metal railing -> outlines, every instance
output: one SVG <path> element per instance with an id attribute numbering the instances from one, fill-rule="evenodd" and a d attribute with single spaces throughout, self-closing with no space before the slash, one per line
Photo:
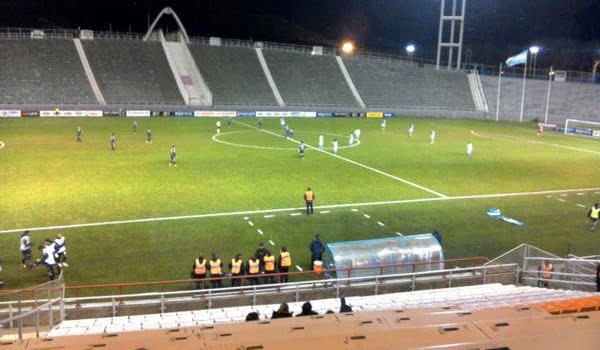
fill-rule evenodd
<path id="1" fill-rule="evenodd" d="M 0 336 L 5 340 L 12 338 L 21 340 L 27 337 L 39 337 L 43 330 L 51 329 L 54 325 L 63 321 L 65 317 L 64 306 L 64 281 L 62 273 L 57 279 L 37 286 L 15 291 L 3 292 L 0 296 Z"/>
<path id="2" fill-rule="evenodd" d="M 596 290 L 596 265 L 600 264 L 600 260 L 588 259 L 573 259 L 553 257 L 534 257 L 528 256 L 524 258 L 523 268 L 521 272 L 521 276 L 522 284 L 537 286 L 546 286 L 550 288 L 556 288 L 576 290 L 592 292 Z M 545 261 L 552 264 L 554 270 L 550 272 L 540 270 Z M 544 273 L 550 273 L 552 278 L 543 278 Z"/>
<path id="3" fill-rule="evenodd" d="M 209 289 L 174 291 L 65 298 L 65 307 L 70 319 L 75 319 L 85 315 L 86 308 L 91 315 L 101 314 L 111 318 L 122 314 L 151 313 L 146 310 L 159 310 L 161 314 L 171 310 L 182 311 L 187 309 L 182 304 L 189 302 L 189 309 L 208 309 L 232 306 L 243 306 L 275 303 L 274 298 L 291 302 L 346 296 L 359 295 L 364 296 L 384 293 L 430 289 L 433 285 L 438 288 L 482 284 L 503 281 L 507 283 L 516 283 L 518 276 L 518 264 L 500 264 L 494 265 L 404 273 L 370 276 L 335 278 L 298 282 L 240 286 Z M 106 312 L 98 311 L 102 309 Z"/>
<path id="4" fill-rule="evenodd" d="M 441 264 L 465 267 L 479 266 L 490 259 L 478 256 L 472 257 L 438 260 L 426 262 L 417 262 L 394 264 L 387 264 L 338 269 L 334 268 L 323 270 L 319 275 L 312 271 L 295 271 L 284 273 L 265 273 L 256 275 L 225 276 L 214 278 L 191 279 L 184 279 L 142 282 L 113 283 L 99 284 L 66 286 L 67 295 L 78 297 L 84 294 L 98 294 L 101 290 L 108 291 L 110 295 L 122 295 L 131 290 L 140 290 L 152 292 L 162 292 L 166 290 L 187 289 L 194 285 L 198 284 L 204 288 L 216 282 L 227 283 L 238 280 L 241 285 L 250 284 L 254 278 L 258 278 L 259 282 L 267 279 L 278 280 L 284 276 L 293 281 L 301 281 L 306 280 L 319 281 L 335 274 L 339 278 L 349 278 L 359 273 L 368 273 L 378 275 L 386 275 L 390 273 L 399 271 L 412 273 L 422 271 Z"/>

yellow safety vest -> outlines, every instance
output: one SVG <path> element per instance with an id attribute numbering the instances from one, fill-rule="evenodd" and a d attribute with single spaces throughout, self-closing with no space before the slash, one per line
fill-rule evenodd
<path id="1" fill-rule="evenodd" d="M 314 198 L 313 192 L 312 191 L 308 191 L 305 193 L 306 199 L 306 201 L 312 201 Z"/>
<path id="2" fill-rule="evenodd" d="M 259 269 L 260 263 L 258 259 L 254 260 L 250 259 L 248 262 L 249 270 L 249 274 L 257 274 L 259 273 Z"/>
<path id="3" fill-rule="evenodd" d="M 544 279 L 550 279 L 552 278 L 552 274 L 553 268 L 552 264 L 548 264 L 550 265 L 543 265 L 542 268 L 543 271 L 542 276 Z"/>
<path id="4" fill-rule="evenodd" d="M 289 252 L 280 252 L 281 258 L 281 259 L 280 263 L 281 267 L 290 267 L 291 265 L 291 257 Z"/>
<path id="5" fill-rule="evenodd" d="M 210 267 L 210 271 L 211 275 L 221 275 L 221 261 L 222 260 L 218 259 L 215 261 L 209 261 Z"/>
<path id="6" fill-rule="evenodd" d="M 272 255 L 268 256 L 266 256 L 264 257 L 265 269 L 266 272 L 273 272 L 275 269 L 275 257 Z"/>
<path id="7" fill-rule="evenodd" d="M 593 219 L 599 219 L 600 217 L 600 208 L 596 209 L 597 208 L 593 207 L 591 209 L 590 217 Z"/>
<path id="8" fill-rule="evenodd" d="M 241 270 L 242 260 L 238 260 L 232 259 L 231 264 L 232 264 L 232 268 L 231 270 L 232 274 L 239 274 Z"/>
<path id="9" fill-rule="evenodd" d="M 198 258 L 195 260 L 195 264 L 194 273 L 197 275 L 202 275 L 206 273 L 206 260 L 203 260 L 201 263 Z"/>

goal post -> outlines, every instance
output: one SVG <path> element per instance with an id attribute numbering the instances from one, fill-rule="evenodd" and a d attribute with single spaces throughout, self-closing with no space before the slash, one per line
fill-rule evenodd
<path id="1" fill-rule="evenodd" d="M 600 122 L 596 121 L 590 121 L 575 119 L 566 119 L 564 127 L 564 135 L 570 135 L 587 136 L 589 137 L 600 138 Z"/>

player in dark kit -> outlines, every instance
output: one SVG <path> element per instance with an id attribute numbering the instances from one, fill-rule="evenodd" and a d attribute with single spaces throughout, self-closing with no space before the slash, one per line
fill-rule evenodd
<path id="1" fill-rule="evenodd" d="M 110 142 L 111 146 L 111 150 L 114 151 L 116 150 L 116 137 L 114 133 L 112 133 Z"/>
<path id="2" fill-rule="evenodd" d="M 176 161 L 176 152 L 175 145 L 172 145 L 171 149 L 170 150 L 170 160 L 169 165 L 172 166 L 177 166 Z"/>

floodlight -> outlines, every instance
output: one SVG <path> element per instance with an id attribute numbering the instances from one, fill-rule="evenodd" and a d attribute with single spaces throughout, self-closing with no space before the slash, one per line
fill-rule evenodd
<path id="1" fill-rule="evenodd" d="M 350 41 L 344 41 L 342 45 L 342 52 L 346 54 L 350 54 L 353 53 L 354 49 L 354 44 Z"/>
<path id="2" fill-rule="evenodd" d="M 541 48 L 537 46 L 533 46 L 529 48 L 530 53 L 534 54 L 534 55 L 539 53 L 540 49 Z"/>
<path id="3" fill-rule="evenodd" d="M 407 45 L 406 48 L 405 48 L 408 53 L 411 54 L 415 52 L 416 48 L 414 45 L 410 44 L 411 45 Z"/>

